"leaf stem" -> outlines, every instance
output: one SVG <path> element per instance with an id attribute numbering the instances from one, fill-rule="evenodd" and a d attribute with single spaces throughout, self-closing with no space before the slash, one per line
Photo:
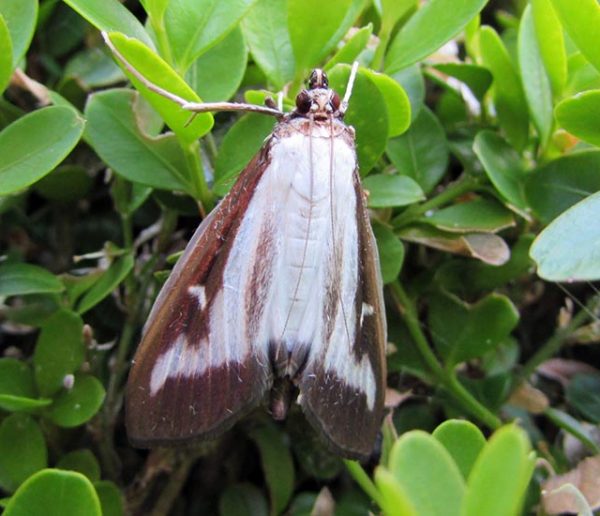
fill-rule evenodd
<path id="1" fill-rule="evenodd" d="M 199 151 L 199 144 L 197 140 L 187 145 L 182 144 L 182 146 L 194 190 L 194 196 L 201 204 L 201 213 L 203 217 L 214 207 L 214 202 L 212 194 L 207 184 L 200 158 Z"/>
<path id="2" fill-rule="evenodd" d="M 393 295 L 401 307 L 399 311 L 404 314 L 404 319 L 410 333 L 424 361 L 438 381 L 460 402 L 464 409 L 490 428 L 495 429 L 501 425 L 500 419 L 491 412 L 476 399 L 460 382 L 453 371 L 449 371 L 443 368 L 433 352 L 427 339 L 422 330 L 414 304 L 398 281 L 391 284 Z"/>
<path id="3" fill-rule="evenodd" d="M 352 477 L 368 496 L 382 509 L 385 505 L 384 501 L 379 491 L 371 479 L 357 461 L 344 460 L 344 464 Z"/>

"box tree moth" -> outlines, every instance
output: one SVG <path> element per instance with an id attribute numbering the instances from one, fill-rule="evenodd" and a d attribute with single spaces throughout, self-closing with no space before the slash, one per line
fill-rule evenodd
<path id="1" fill-rule="evenodd" d="M 385 359 L 386 328 L 378 254 L 359 177 L 353 128 L 343 122 L 357 70 L 355 65 L 343 100 L 330 88 L 324 71 L 313 70 L 307 88 L 298 93 L 295 110 L 285 114 L 273 104 L 262 106 L 232 103 L 192 104 L 152 84 L 132 67 L 105 36 L 105 40 L 125 68 L 150 89 L 174 100 L 190 111 L 233 110 L 260 112 L 278 117 L 278 124 L 220 204 L 202 221 L 158 296 L 150 314 L 129 377 L 126 395 L 126 426 L 132 444 L 147 447 L 216 437 L 266 399 L 274 419 L 283 419 L 294 394 L 310 423 L 334 452 L 349 458 L 366 458 L 372 451 L 383 415 L 386 370 Z"/>

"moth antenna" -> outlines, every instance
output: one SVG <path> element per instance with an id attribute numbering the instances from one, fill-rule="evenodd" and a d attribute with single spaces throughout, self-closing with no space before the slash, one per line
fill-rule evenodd
<path id="1" fill-rule="evenodd" d="M 345 94 L 341 103 L 339 111 L 342 115 L 346 112 L 352 92 L 356 77 L 359 65 L 359 61 L 354 61 L 351 70 L 346 90 Z"/>
<path id="2" fill-rule="evenodd" d="M 219 111 L 233 111 L 254 112 L 264 114 L 280 118 L 285 114 L 280 110 L 252 104 L 240 103 L 219 102 L 211 103 L 191 102 L 169 91 L 162 88 L 149 80 L 134 67 L 129 62 L 118 50 L 111 41 L 106 31 L 102 31 L 102 36 L 106 44 L 114 55 L 121 63 L 125 68 L 129 72 L 147 88 L 151 91 L 168 99 L 179 105 L 184 109 L 195 113 L 199 113 Z M 193 118 L 186 125 L 194 119 Z"/>

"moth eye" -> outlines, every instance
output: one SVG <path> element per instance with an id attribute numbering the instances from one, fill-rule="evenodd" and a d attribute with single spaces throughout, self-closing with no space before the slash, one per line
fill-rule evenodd
<path id="1" fill-rule="evenodd" d="M 296 106 L 298 112 L 304 114 L 309 112 L 311 107 L 312 101 L 310 94 L 306 90 L 302 90 L 296 97 Z"/>
<path id="2" fill-rule="evenodd" d="M 339 96 L 337 92 L 333 92 L 332 97 L 331 95 L 330 103 L 334 111 L 338 111 L 339 107 L 340 107 L 341 101 Z"/>

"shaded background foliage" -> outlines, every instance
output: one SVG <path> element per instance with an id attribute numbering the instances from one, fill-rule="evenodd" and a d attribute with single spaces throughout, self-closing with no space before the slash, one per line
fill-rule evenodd
<path id="1" fill-rule="evenodd" d="M 6 514 L 262 514 L 364 514 L 378 508 L 397 514 L 519 514 L 526 485 L 523 513 L 595 509 L 600 411 L 595 286 L 589 282 L 599 278 L 600 104 L 600 8 L 595 0 L 466 1 L 368 0 L 145 0 L 140 3 L 99 0 L 0 0 L 0 217 L 0 487 Z M 108 31 L 112 42 L 134 67 L 161 87 L 194 101 L 244 100 L 258 104 L 283 89 L 288 110 L 311 67 L 323 66 L 333 87 L 343 93 L 352 61 L 362 63 L 346 119 L 357 131 L 357 151 L 381 257 L 389 325 L 389 412 L 377 450 L 369 464 L 344 463 L 322 447 L 297 409 L 280 425 L 259 410 L 217 441 L 179 450 L 138 451 L 128 446 L 122 416 L 122 397 L 129 361 L 160 283 L 202 215 L 212 208 L 271 131 L 275 121 L 261 115 L 204 114 L 194 117 L 148 90 L 116 65 L 98 31 Z M 569 470 L 592 482 L 573 485 L 571 496 L 540 497 L 540 485 L 549 491 L 573 479 Z M 547 464 L 533 473 L 535 456 Z"/>

